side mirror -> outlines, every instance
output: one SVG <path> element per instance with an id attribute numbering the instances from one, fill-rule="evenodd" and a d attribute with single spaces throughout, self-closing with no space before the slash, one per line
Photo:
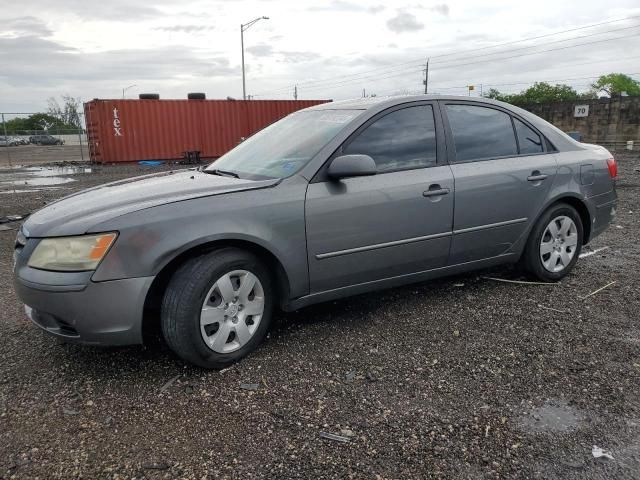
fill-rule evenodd
<path id="1" fill-rule="evenodd" d="M 337 179 L 361 176 L 368 176 L 377 174 L 377 167 L 374 160 L 368 155 L 355 154 L 339 156 L 333 159 L 328 169 L 328 175 L 332 178 Z"/>

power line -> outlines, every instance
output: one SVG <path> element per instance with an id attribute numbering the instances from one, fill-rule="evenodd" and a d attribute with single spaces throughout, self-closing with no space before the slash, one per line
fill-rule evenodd
<path id="1" fill-rule="evenodd" d="M 430 58 L 439 58 L 445 56 L 456 55 L 462 53 L 467 53 L 492 48 L 497 48 L 503 46 L 534 40 L 571 32 L 595 27 L 607 24 L 616 23 L 622 21 L 640 18 L 640 14 L 636 16 L 631 16 L 620 19 L 608 21 L 570 29 L 537 36 L 503 43 L 491 46 L 483 47 L 476 49 L 467 49 L 467 50 L 433 56 Z"/>
<path id="2" fill-rule="evenodd" d="M 640 35 L 640 33 L 635 33 L 630 35 L 616 37 L 560 47 L 533 52 L 525 53 L 487 60 L 482 60 L 443 66 L 437 70 L 440 70 L 489 62 L 494 61 L 500 61 L 515 58 L 520 58 L 525 56 L 536 55 L 556 51 L 564 50 L 572 48 L 623 39 Z M 386 79 L 406 75 L 414 72 L 423 71 L 422 67 L 405 71 L 389 75 L 383 76 L 376 75 L 359 78 L 316 87 L 308 87 L 305 91 L 310 91 L 325 90 L 331 88 L 339 87 L 370 79 Z"/>
<path id="3" fill-rule="evenodd" d="M 495 87 L 500 86 L 529 85 L 538 82 L 545 82 L 549 83 L 554 82 L 559 82 L 597 78 L 607 73 L 586 77 L 577 77 L 548 80 L 518 81 L 510 83 L 495 83 L 484 81 L 468 82 L 467 85 L 462 85 L 458 87 L 438 87 L 436 84 L 435 88 L 444 89 L 467 88 L 469 84 L 482 84 L 485 86 Z M 562 67 L 569 67 L 601 63 L 613 62 L 609 59 L 600 61 L 577 63 L 563 64 Z M 625 61 L 640 58 L 640 55 L 636 56 L 626 57 L 621 57 L 614 60 L 613 61 Z M 640 75 L 637 73 L 630 73 L 629 75 Z"/>
<path id="4" fill-rule="evenodd" d="M 506 50 L 500 52 L 496 52 L 474 56 L 474 58 L 478 58 L 502 54 L 512 52 L 524 50 L 532 48 L 536 48 L 542 46 L 549 45 L 591 37 L 630 29 L 639 28 L 640 24 L 633 26 L 610 30 L 605 31 L 566 39 L 557 40 L 536 45 L 529 46 Z M 446 64 L 448 63 L 460 61 L 462 59 L 455 59 L 442 62 L 434 62 L 438 65 Z"/>
<path id="5" fill-rule="evenodd" d="M 562 79 L 539 80 L 505 83 L 496 83 L 484 81 L 471 82 L 466 85 L 454 86 L 433 86 L 433 90 L 444 90 L 467 89 L 469 84 L 473 85 L 477 85 L 481 84 L 485 87 L 513 86 L 516 85 L 531 85 L 537 83 L 548 83 L 581 80 L 596 79 L 605 74 L 591 76 L 566 78 Z M 629 76 L 636 75 L 640 75 L 640 72 L 636 72 L 632 73 L 628 73 Z M 590 85 L 590 83 L 581 83 L 573 85 Z M 381 93 L 384 95 L 391 91 L 387 91 Z"/>
<path id="6" fill-rule="evenodd" d="M 505 46 L 557 35 L 586 29 L 608 24 L 639 18 L 639 16 L 631 16 L 619 19 L 602 22 L 546 34 L 483 47 L 445 53 L 437 55 L 433 55 L 429 58 L 439 58 L 452 56 Z M 386 70 L 396 70 L 400 67 L 422 61 L 422 58 L 418 60 L 413 60 L 386 67 L 380 67 L 357 73 L 338 76 L 336 77 L 297 83 L 298 86 L 306 86 L 329 82 L 333 82 L 341 78 L 348 78 L 363 75 L 369 73 L 378 72 Z M 254 96 L 264 96 L 269 93 L 289 90 L 294 86 L 290 85 L 274 89 L 260 93 Z M 605 31 L 592 34 L 594 35 L 609 33 Z M 571 39 L 560 40 L 562 41 L 570 41 Z M 536 46 L 531 46 L 526 48 L 532 48 Z M 495 52 L 495 54 L 500 53 L 506 52 Z"/>
<path id="7" fill-rule="evenodd" d="M 491 60 L 504 60 L 514 58 L 519 58 L 525 56 L 534 55 L 542 53 L 548 53 L 548 52 L 564 50 L 581 46 L 589 45 L 628 38 L 640 35 L 640 33 L 634 33 L 634 34 L 622 36 L 599 40 L 561 47 L 550 49 L 543 50 L 504 57 Z M 448 65 L 439 69 L 445 69 L 454 67 L 465 66 L 471 65 L 479 63 L 485 63 L 487 60 L 481 60 L 479 61 L 469 62 L 452 65 Z"/>
<path id="8" fill-rule="evenodd" d="M 543 83 L 561 82 L 579 80 L 596 79 L 605 74 L 599 74 L 601 75 L 596 75 L 584 77 L 577 77 L 561 79 L 545 80 L 539 80 L 523 82 L 503 83 L 495 83 L 483 81 L 484 82 L 476 82 L 477 85 L 481 83 L 485 86 L 495 87 L 502 86 L 527 85 L 545 82 Z M 446 89 L 467 88 L 467 85 L 463 86 L 449 87 L 434 87 L 441 89 Z M 630 73 L 629 75 L 638 75 L 638 73 Z"/>
<path id="9" fill-rule="evenodd" d="M 307 86 L 305 91 L 314 91 L 347 85 L 370 79 L 383 79 L 392 78 L 413 73 L 419 70 L 424 71 L 423 64 L 407 66 L 402 68 L 395 67 L 395 73 L 391 71 L 380 74 L 363 76 L 356 78 L 339 81 L 326 82 L 322 84 Z M 503 57 L 491 60 L 501 60 L 565 49 L 620 39 L 638 35 L 633 33 L 632 35 L 616 37 L 566 46 L 557 48 L 519 54 L 507 57 Z M 596 33 L 584 36 L 556 41 L 538 45 L 492 53 L 486 55 L 496 55 L 508 53 L 524 49 L 535 48 L 546 45 L 599 35 L 627 29 L 640 27 L 640 24 L 635 26 L 603 32 Z M 483 63 L 488 60 L 475 60 L 472 62 L 451 64 L 450 62 L 446 62 L 439 70 L 461 66 Z M 290 86 L 283 89 L 272 90 L 273 93 L 283 90 L 290 91 Z M 458 62 L 463 58 L 455 60 Z"/>

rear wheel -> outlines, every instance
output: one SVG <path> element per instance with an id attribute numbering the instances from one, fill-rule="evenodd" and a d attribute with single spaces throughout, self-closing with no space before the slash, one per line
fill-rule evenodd
<path id="1" fill-rule="evenodd" d="M 252 254 L 235 248 L 224 248 L 189 260 L 176 271 L 168 286 L 163 299 L 161 316 L 163 334 L 171 349 L 185 360 L 205 368 L 223 368 L 237 361 L 256 348 L 266 335 L 271 321 L 274 295 L 273 283 L 268 271 L 259 259 Z"/>
<path id="2" fill-rule="evenodd" d="M 566 276 L 573 268 L 578 259 L 581 250 L 583 239 L 583 227 L 580 216 L 572 206 L 562 203 L 558 203 L 547 210 L 537 222 L 529 237 L 522 260 L 527 271 L 539 280 L 550 282 L 557 281 Z"/>

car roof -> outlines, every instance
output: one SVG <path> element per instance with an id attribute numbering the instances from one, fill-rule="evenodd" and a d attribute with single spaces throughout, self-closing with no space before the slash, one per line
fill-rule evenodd
<path id="1" fill-rule="evenodd" d="M 450 95 L 409 95 L 387 96 L 381 96 L 351 99 L 330 102 L 317 105 L 310 107 L 304 110 L 333 110 L 340 109 L 363 110 L 368 110 L 375 107 L 389 107 L 406 103 L 418 101 L 431 101 L 435 100 L 448 101 L 478 102 L 513 107 L 509 105 L 495 100 L 482 97 L 456 96 Z"/>

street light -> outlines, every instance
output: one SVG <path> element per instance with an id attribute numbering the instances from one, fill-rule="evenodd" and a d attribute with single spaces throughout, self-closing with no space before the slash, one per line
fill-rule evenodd
<path id="1" fill-rule="evenodd" d="M 130 89 L 130 88 L 138 86 L 135 84 L 133 84 L 127 87 L 122 89 L 122 98 L 125 99 L 125 94 L 126 90 Z"/>
<path id="2" fill-rule="evenodd" d="M 255 19 L 245 24 L 241 24 L 241 37 L 242 59 L 242 72 L 243 94 L 243 100 L 246 100 L 246 91 L 245 72 L 244 49 L 244 45 L 243 36 L 244 32 L 250 28 L 254 24 L 260 20 L 264 19 L 268 21 L 269 17 L 263 16 Z"/>

